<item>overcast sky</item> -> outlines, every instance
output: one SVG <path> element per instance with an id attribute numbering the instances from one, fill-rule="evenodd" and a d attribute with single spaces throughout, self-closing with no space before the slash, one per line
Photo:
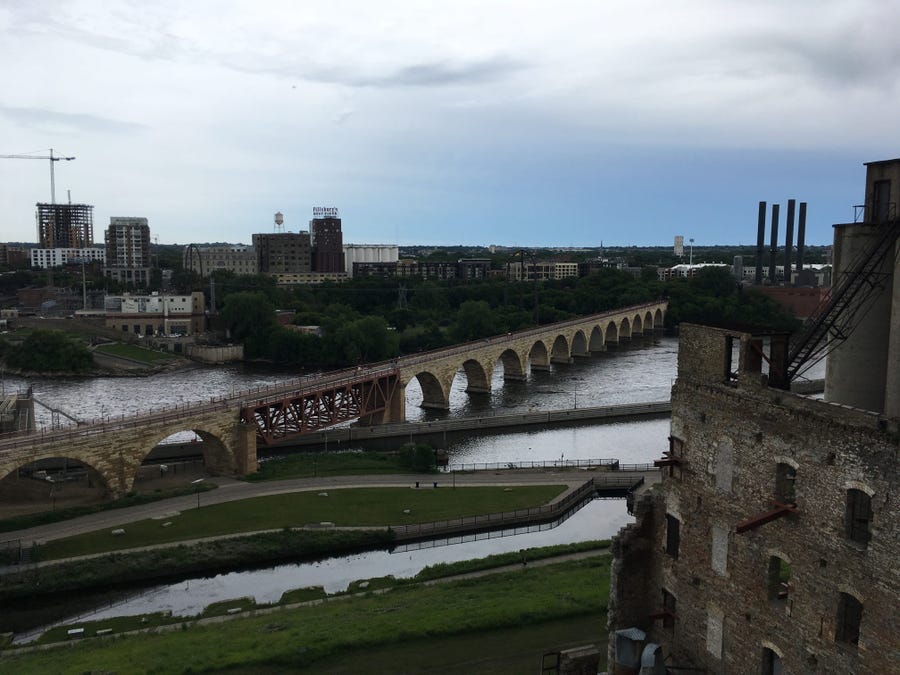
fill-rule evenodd
<path id="1" fill-rule="evenodd" d="M 57 201 L 93 203 L 95 239 L 99 243 L 110 216 L 144 216 L 160 243 L 249 242 L 252 233 L 273 230 L 273 213 L 283 211 L 286 230 L 306 229 L 314 205 L 340 208 L 345 243 L 556 245 L 669 245 L 678 233 L 701 244 L 754 243 L 758 200 L 809 202 L 808 242 L 830 243 L 833 223 L 850 221 L 863 193 L 865 161 L 900 157 L 900 40 L 900 4 L 895 0 L 747 0 L 432 1 L 190 0 L 93 1 L 1 0 L 0 5 L 0 155 L 49 150 L 78 159 L 56 164 Z M 35 241 L 34 204 L 50 200 L 49 161 L 0 159 L 0 241 Z"/>

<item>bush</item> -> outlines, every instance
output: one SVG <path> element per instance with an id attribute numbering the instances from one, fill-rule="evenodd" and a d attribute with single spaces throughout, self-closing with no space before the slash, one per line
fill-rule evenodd
<path id="1" fill-rule="evenodd" d="M 436 469 L 436 461 L 434 451 L 430 445 L 426 444 L 407 443 L 400 449 L 400 465 L 417 472 L 430 472 Z"/>

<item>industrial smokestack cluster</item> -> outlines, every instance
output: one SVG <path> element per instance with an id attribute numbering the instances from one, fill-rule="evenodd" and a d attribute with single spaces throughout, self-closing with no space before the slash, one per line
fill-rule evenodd
<path id="1" fill-rule="evenodd" d="M 788 199 L 784 257 L 784 283 L 790 285 L 792 281 L 792 269 L 794 222 L 796 207 L 796 200 Z M 765 233 L 767 202 L 760 200 L 758 212 L 758 231 L 757 242 L 755 283 L 760 286 L 763 282 L 763 261 L 765 245 Z M 776 281 L 776 258 L 778 251 L 778 237 L 780 204 L 773 204 L 771 211 L 771 223 L 769 253 L 768 282 L 774 285 Z M 797 256 L 795 269 L 799 272 L 803 267 L 807 203 L 802 201 L 799 206 L 799 218 L 797 232 Z"/>

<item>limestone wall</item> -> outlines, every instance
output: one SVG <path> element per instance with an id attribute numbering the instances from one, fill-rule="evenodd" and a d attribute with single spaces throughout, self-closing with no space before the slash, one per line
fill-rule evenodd
<path id="1" fill-rule="evenodd" d="M 656 500 L 634 528 L 620 537 L 618 558 L 626 562 L 645 546 L 649 552 L 642 579 L 619 576 L 615 609 L 611 598 L 610 630 L 633 624 L 648 631 L 648 640 L 663 644 L 670 665 L 706 668 L 709 673 L 761 672 L 764 649 L 780 658 L 785 673 L 897 672 L 899 639 L 895 621 L 900 597 L 898 509 L 897 500 L 898 421 L 760 386 L 736 386 L 680 377 L 673 389 L 671 430 L 674 451 L 681 462 L 656 490 Z M 864 547 L 847 539 L 847 490 L 854 488 L 871 495 L 871 541 Z M 796 512 L 738 534 L 736 526 L 785 502 L 778 479 L 779 463 L 797 473 L 792 481 Z M 863 604 L 858 645 L 836 639 L 841 592 L 851 595 Z M 664 589 L 675 598 L 675 620 L 670 628 L 644 615 L 648 604 L 662 610 Z M 771 599 L 769 567 L 772 557 L 785 561 L 790 572 L 786 587 L 775 586 L 784 597 Z M 677 555 L 667 551 L 668 516 L 680 523 Z M 695 339 L 694 346 L 706 344 L 712 354 L 722 353 L 712 346 L 717 330 Z M 679 372 L 704 372 L 702 363 L 679 364 Z"/>

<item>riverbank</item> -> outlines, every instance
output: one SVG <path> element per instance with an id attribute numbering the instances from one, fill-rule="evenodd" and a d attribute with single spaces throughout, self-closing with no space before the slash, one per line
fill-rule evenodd
<path id="1" fill-rule="evenodd" d="M 596 622 L 607 603 L 609 562 L 606 556 L 594 556 L 545 566 L 535 564 L 521 565 L 487 576 L 454 580 L 433 585 L 411 584 L 396 586 L 389 591 L 373 592 L 367 589 L 361 594 L 284 609 L 255 611 L 248 617 L 229 621 L 212 618 L 204 623 L 159 633 L 153 632 L 69 644 L 63 649 L 41 649 L 28 654 L 0 653 L 0 664 L 14 672 L 82 672 L 90 670 L 129 671 L 138 662 L 144 670 L 160 672 L 238 669 L 245 671 L 273 668 L 284 669 L 321 668 L 324 663 L 357 655 L 366 658 L 373 647 L 409 645 L 426 638 L 431 642 L 449 636 L 477 635 L 489 644 L 496 641 L 492 633 L 575 617 Z M 537 663 L 544 648 L 533 643 L 523 645 L 529 664 Z M 457 672 L 474 672 L 470 667 Z M 523 672 L 521 665 L 511 672 Z"/>

